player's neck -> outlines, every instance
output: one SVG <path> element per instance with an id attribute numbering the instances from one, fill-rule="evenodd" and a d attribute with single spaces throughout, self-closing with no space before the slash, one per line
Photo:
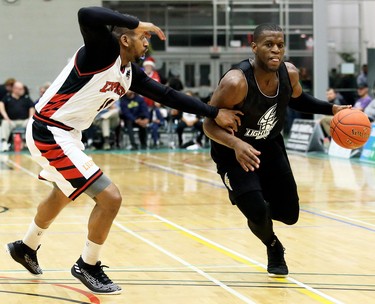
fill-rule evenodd
<path id="1" fill-rule="evenodd" d="M 126 52 L 122 49 L 120 49 L 121 66 L 121 67 L 125 67 L 128 66 L 131 61 L 128 57 Z"/>
<path id="2" fill-rule="evenodd" d="M 258 68 L 254 67 L 254 76 L 257 82 L 260 83 L 268 83 L 273 80 L 278 79 L 278 77 L 277 72 L 271 71 L 267 71 L 261 68 Z"/>

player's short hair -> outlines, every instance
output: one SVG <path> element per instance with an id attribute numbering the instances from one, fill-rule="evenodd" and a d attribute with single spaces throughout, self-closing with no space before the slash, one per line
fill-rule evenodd
<path id="1" fill-rule="evenodd" d="M 119 39 L 120 39 L 121 36 L 125 34 L 131 34 L 132 32 L 133 31 L 125 27 L 112 26 L 114 27 L 111 30 L 111 31 L 116 38 Z"/>
<path id="2" fill-rule="evenodd" d="M 283 32 L 282 28 L 276 24 L 270 23 L 264 23 L 257 26 L 254 31 L 253 37 L 253 41 L 256 42 L 260 39 L 258 38 L 264 33 L 262 32 L 266 31 Z"/>

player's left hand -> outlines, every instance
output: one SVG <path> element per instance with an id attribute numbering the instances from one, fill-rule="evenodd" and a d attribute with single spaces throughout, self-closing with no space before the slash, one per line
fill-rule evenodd
<path id="1" fill-rule="evenodd" d="M 139 21 L 139 24 L 137 28 L 133 31 L 137 33 L 145 33 L 147 38 L 149 39 L 151 37 L 150 32 L 152 32 L 156 34 L 161 40 L 166 40 L 166 37 L 163 31 L 157 26 L 152 23 Z"/>
<path id="2" fill-rule="evenodd" d="M 217 118 L 216 116 L 215 121 L 218 125 L 232 134 L 233 134 L 238 131 L 238 126 L 242 125 L 241 124 L 241 120 L 239 116 L 239 115 L 243 115 L 242 111 L 225 109 L 221 108 L 218 113 Z"/>
<path id="3" fill-rule="evenodd" d="M 334 104 L 332 109 L 333 115 L 334 115 L 340 111 L 345 109 L 349 109 L 352 108 L 352 105 L 336 105 Z"/>

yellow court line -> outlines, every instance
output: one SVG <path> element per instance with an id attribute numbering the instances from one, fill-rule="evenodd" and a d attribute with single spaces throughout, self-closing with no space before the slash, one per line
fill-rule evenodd
<path id="1" fill-rule="evenodd" d="M 160 216 L 146 210 L 142 208 L 138 208 L 141 210 L 160 220 L 163 224 L 173 230 L 178 232 L 187 237 L 196 241 L 205 246 L 215 250 L 241 263 L 245 264 L 262 272 L 265 272 L 266 266 L 254 260 L 240 254 L 232 250 L 210 240 L 177 224 L 174 223 Z M 305 295 L 321 303 L 326 304 L 342 304 L 344 303 L 315 289 L 307 285 L 292 278 L 288 277 L 286 278 L 275 278 L 273 279 L 281 283 L 293 283 L 297 286 L 296 290 Z"/>
<path id="2" fill-rule="evenodd" d="M 240 254 L 235 252 L 232 250 L 214 242 L 203 237 L 162 217 L 147 211 L 146 209 L 138 208 L 140 214 L 146 213 L 162 221 L 166 225 L 174 230 L 179 232 L 186 236 L 195 240 L 202 244 L 226 255 L 234 259 L 235 260 L 252 267 L 258 267 L 263 270 L 265 269 L 265 266 Z M 288 277 L 287 279 L 274 278 L 283 283 L 288 281 L 294 283 L 301 288 L 295 288 L 302 293 L 316 300 L 321 303 L 325 304 L 329 304 L 333 303 L 338 304 L 343 304 L 342 302 L 331 297 L 305 284 L 294 279 Z M 20 169 L 30 176 L 36 176 L 36 174 L 11 160 L 8 160 L 8 163 L 10 163 L 14 166 Z M 46 185 L 51 186 L 50 183 Z"/>

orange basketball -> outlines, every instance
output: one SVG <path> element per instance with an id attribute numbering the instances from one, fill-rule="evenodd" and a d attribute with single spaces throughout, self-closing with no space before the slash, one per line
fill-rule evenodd
<path id="1" fill-rule="evenodd" d="M 340 146 L 344 148 L 351 149 L 355 149 L 360 147 L 364 145 L 367 141 L 371 133 L 371 124 L 366 114 L 359 110 L 353 109 L 345 109 L 340 111 L 335 115 L 331 121 L 330 126 L 330 130 L 332 139 Z"/>

